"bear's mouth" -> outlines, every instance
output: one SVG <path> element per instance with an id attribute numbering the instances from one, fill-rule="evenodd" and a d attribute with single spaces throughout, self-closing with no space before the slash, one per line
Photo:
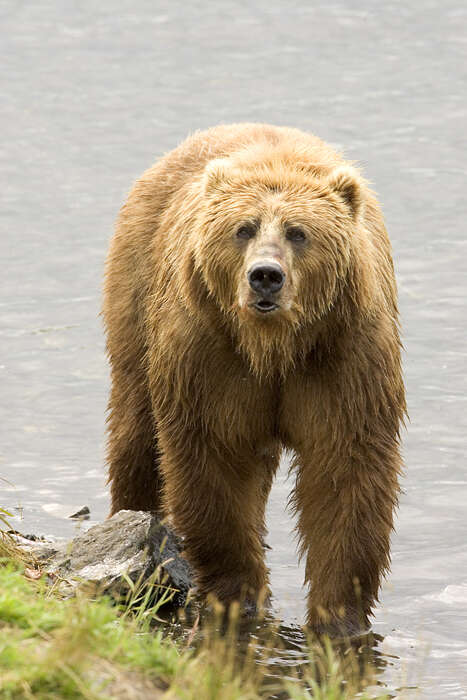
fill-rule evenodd
<path id="1" fill-rule="evenodd" d="M 263 314 L 271 312 L 278 308 L 278 304 L 270 300 L 266 299 L 261 299 L 256 302 L 253 305 L 256 310 Z"/>

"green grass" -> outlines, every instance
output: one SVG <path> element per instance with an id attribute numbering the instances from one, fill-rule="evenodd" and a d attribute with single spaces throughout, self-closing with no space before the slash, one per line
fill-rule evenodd
<path id="1" fill-rule="evenodd" d="M 126 671 L 138 671 L 147 681 L 154 680 L 157 686 L 166 687 L 175 675 L 181 659 L 175 645 L 165 643 L 160 632 L 142 634 L 135 623 L 128 619 L 124 625 L 118 619 L 117 609 L 106 600 L 90 601 L 83 597 L 65 600 L 48 595 L 44 583 L 37 585 L 27 580 L 16 566 L 8 562 L 0 568 L 0 670 L 0 697 L 9 699 L 27 697 L 41 698 L 62 697 L 67 698 L 106 697 L 106 685 L 125 676 Z"/>
<path id="2" fill-rule="evenodd" d="M 147 587 L 135 586 L 122 607 L 105 598 L 94 600 L 82 593 L 68 599 L 58 596 L 42 577 L 38 580 L 31 579 L 34 562 L 24 561 L 7 538 L 0 533 L 0 696 L 1 700 L 67 698 L 160 698 L 186 700 L 256 700 L 272 693 L 264 684 L 265 662 L 272 651 L 263 643 L 261 649 L 251 640 L 239 655 L 234 617 L 229 630 L 222 635 L 207 627 L 192 632 L 187 643 L 202 637 L 195 650 L 186 648 L 187 642 L 178 644 L 163 636 L 164 623 L 158 620 L 158 604 L 153 604 Z M 310 645 L 310 666 L 303 678 L 294 682 L 279 679 L 274 690 L 295 700 L 351 700 L 362 688 L 361 673 L 351 656 L 339 657 L 330 644 L 318 646 Z"/>

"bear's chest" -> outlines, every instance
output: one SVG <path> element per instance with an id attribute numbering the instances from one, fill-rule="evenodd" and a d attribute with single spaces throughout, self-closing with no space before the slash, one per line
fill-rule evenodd
<path id="1" fill-rule="evenodd" d="M 274 438 L 277 426 L 279 405 L 279 389 L 273 382 L 260 382 L 248 372 L 231 365 L 223 371 L 212 371 L 209 375 L 209 379 L 200 398 L 203 407 L 202 412 L 211 429 L 230 444 L 234 441 L 262 444 Z"/>

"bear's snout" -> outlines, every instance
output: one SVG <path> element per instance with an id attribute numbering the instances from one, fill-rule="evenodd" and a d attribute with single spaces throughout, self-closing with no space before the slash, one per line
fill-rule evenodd
<path id="1" fill-rule="evenodd" d="M 285 279 L 285 273 L 282 268 L 278 263 L 268 262 L 266 263 L 262 262 L 253 264 L 247 274 L 249 284 L 252 289 L 263 296 L 267 297 L 278 292 L 283 286 Z"/>

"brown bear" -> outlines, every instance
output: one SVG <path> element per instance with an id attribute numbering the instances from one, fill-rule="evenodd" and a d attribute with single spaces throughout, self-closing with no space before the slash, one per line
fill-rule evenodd
<path id="1" fill-rule="evenodd" d="M 122 508 L 164 512 L 185 540 L 186 554 L 196 573 L 200 593 L 211 593 L 226 604 L 245 595 L 252 601 L 268 586 L 262 546 L 265 506 L 283 447 L 293 452 L 296 483 L 292 497 L 309 588 L 308 623 L 316 629 L 356 631 L 365 627 L 389 560 L 389 543 L 400 473 L 399 430 L 406 409 L 401 374 L 396 290 L 390 246 L 378 203 L 359 172 L 319 138 L 294 129 L 257 124 L 235 124 L 196 133 L 150 168 L 135 184 L 119 216 L 106 267 L 104 314 L 112 382 L 109 406 L 109 463 L 113 514 Z"/>

